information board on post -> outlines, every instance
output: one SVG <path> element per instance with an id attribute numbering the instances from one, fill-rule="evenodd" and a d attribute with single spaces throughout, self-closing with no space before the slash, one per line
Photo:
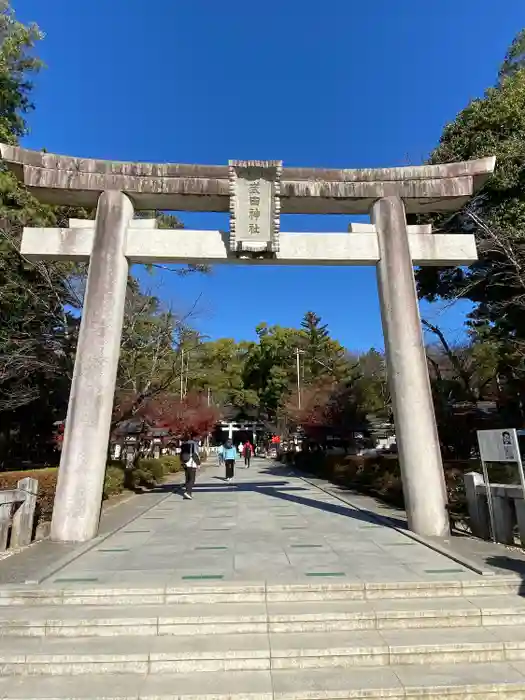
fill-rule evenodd
<path id="1" fill-rule="evenodd" d="M 525 500 L 525 479 L 519 446 L 518 437 L 516 429 L 492 429 L 477 431 L 478 442 L 482 467 L 486 490 L 492 536 L 495 542 L 495 534 L 494 511 L 492 493 L 487 466 L 488 463 L 514 463 L 517 465 L 520 482 L 523 490 L 523 495 Z"/>

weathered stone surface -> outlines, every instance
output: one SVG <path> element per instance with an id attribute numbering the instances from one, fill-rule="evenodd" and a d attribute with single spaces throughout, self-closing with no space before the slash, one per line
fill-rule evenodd
<path id="1" fill-rule="evenodd" d="M 43 540 L 49 537 L 50 533 L 51 525 L 51 521 L 44 521 L 39 523 L 36 529 L 35 534 L 35 541 Z"/>
<path id="2" fill-rule="evenodd" d="M 17 486 L 20 494 L 24 499 L 19 507 L 14 514 L 12 523 L 11 540 L 11 547 L 19 547 L 29 545 L 32 539 L 35 513 L 38 489 L 38 480 L 30 477 L 26 477 L 18 482 Z"/>
<path id="3" fill-rule="evenodd" d="M 243 251 L 258 252 L 262 251 L 277 252 L 279 248 L 280 216 L 280 181 L 282 169 L 282 161 L 230 161 L 230 229 L 229 244 L 230 250 L 239 253 Z"/>
<path id="4" fill-rule="evenodd" d="M 378 231 L 380 258 L 377 268 L 378 285 L 389 377 L 406 508 L 409 528 L 420 535 L 442 537 L 449 531 L 442 463 L 422 332 L 403 204 L 399 197 L 389 197 L 377 201 L 372 210 L 372 219 Z"/>
<path id="5" fill-rule="evenodd" d="M 379 252 L 377 235 L 373 226 L 365 225 L 353 225 L 353 233 L 297 233 L 280 235 L 280 250 L 271 258 L 250 259 L 250 264 L 271 265 L 372 265 L 379 261 Z M 236 258 L 230 254 L 227 236 L 218 231 L 196 231 L 185 229 L 157 229 L 146 232 L 133 221 L 128 229 L 125 255 L 131 263 L 169 262 L 219 263 L 243 262 L 243 258 Z M 28 258 L 39 259 L 88 261 L 93 246 L 94 234 L 94 222 L 89 221 L 89 225 L 65 229 L 51 228 L 25 228 L 22 242 L 22 253 Z M 408 226 L 410 254 L 414 265 L 460 265 L 469 264 L 477 260 L 475 236 L 460 234 L 432 234 L 421 226 Z"/>
<path id="6" fill-rule="evenodd" d="M 118 189 L 129 195 L 137 209 L 159 209 L 209 211 L 228 211 L 230 193 L 229 170 L 227 165 L 221 166 L 140 163 L 126 163 L 77 158 L 37 152 L 0 143 L 0 155 L 23 182 L 43 201 L 60 204 L 95 205 L 101 192 L 108 189 Z M 407 212 L 454 210 L 463 205 L 493 171 L 495 162 L 494 157 L 458 163 L 375 169 L 343 169 L 283 168 L 281 188 L 281 213 L 367 213 L 375 200 L 381 197 L 396 196 L 403 198 Z"/>
<path id="7" fill-rule="evenodd" d="M 133 214 L 132 203 L 122 192 L 108 191 L 101 195 L 98 208 L 75 365 L 69 402 L 51 529 L 52 540 L 80 542 L 94 538 L 98 528 L 116 376 L 120 347 L 128 269 L 128 262 L 124 254 L 127 229 Z M 79 229 L 88 235 L 88 229 Z"/>
<path id="8" fill-rule="evenodd" d="M 490 516 L 486 497 L 478 493 L 477 486 L 482 486 L 484 494 L 485 492 L 485 487 L 483 475 L 477 472 L 470 472 L 464 475 L 464 483 L 471 530 L 474 535 L 483 539 L 490 539 Z"/>

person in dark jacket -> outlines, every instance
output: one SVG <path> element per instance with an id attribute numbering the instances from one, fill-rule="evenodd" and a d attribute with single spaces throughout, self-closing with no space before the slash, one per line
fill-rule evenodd
<path id="1" fill-rule="evenodd" d="M 185 471 L 185 482 L 183 494 L 184 499 L 192 500 L 192 493 L 196 478 L 197 471 L 200 467 L 201 462 L 199 454 L 199 443 L 196 433 L 191 432 L 181 446 L 180 459 Z"/>

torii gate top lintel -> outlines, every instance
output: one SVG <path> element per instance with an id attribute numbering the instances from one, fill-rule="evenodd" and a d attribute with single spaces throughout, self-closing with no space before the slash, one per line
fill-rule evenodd
<path id="1" fill-rule="evenodd" d="M 28 188 L 32 189 L 40 200 L 47 203 L 87 206 L 96 206 L 100 194 L 106 190 L 116 189 L 125 193 L 132 199 L 135 209 L 161 209 L 179 211 L 229 211 L 231 165 L 169 164 L 120 162 L 63 156 L 0 144 L 0 156 Z M 494 171 L 495 157 L 446 164 L 370 169 L 283 168 L 281 173 L 280 198 L 282 213 L 329 214 L 367 214 L 376 199 L 392 195 L 402 197 L 407 212 L 415 213 L 458 210 Z M 267 167 L 276 161 L 245 161 Z"/>

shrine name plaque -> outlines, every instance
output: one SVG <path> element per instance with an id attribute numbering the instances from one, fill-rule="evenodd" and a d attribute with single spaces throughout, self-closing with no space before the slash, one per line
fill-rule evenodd
<path id="1" fill-rule="evenodd" d="M 231 251 L 235 253 L 276 253 L 279 249 L 280 189 L 280 180 L 282 169 L 282 161 L 230 161 L 230 233 L 229 242 Z"/>

